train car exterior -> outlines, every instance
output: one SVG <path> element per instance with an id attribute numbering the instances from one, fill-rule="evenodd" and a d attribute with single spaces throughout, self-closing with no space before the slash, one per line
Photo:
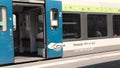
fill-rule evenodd
<path id="1" fill-rule="evenodd" d="M 95 53 L 104 52 L 106 51 L 119 50 L 120 48 L 119 44 L 120 46 L 119 39 L 120 41 L 119 34 L 119 24 L 118 26 L 119 18 L 119 12 L 120 14 L 119 8 L 120 4 L 119 6 L 120 1 L 119 0 L 115 1 L 111 0 L 107 1 L 109 0 L 76 0 L 77 1 L 69 0 L 64 0 L 63 3 L 63 37 L 63 44 L 66 46 L 63 49 L 63 56 L 68 56 L 79 55 Z"/>
<path id="2" fill-rule="evenodd" d="M 66 57 L 73 56 L 91 54 L 102 52 L 114 51 L 120 49 L 119 37 L 120 33 L 120 23 L 119 25 L 120 19 L 120 14 L 119 16 L 120 10 L 120 1 L 118 0 L 115 1 L 111 0 L 81 0 L 29 0 L 0 0 L 0 65 L 5 64 L 23 62 L 29 61 L 33 61 L 34 56 L 34 60 L 47 59 L 62 57 Z M 21 60 L 25 58 L 28 60 Z M 33 58 L 28 58 L 27 56 L 31 57 Z"/>

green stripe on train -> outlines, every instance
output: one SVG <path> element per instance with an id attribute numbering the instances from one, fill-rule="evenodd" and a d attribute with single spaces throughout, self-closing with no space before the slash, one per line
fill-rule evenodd
<path id="1" fill-rule="evenodd" d="M 109 13 L 120 13 L 120 8 L 112 8 L 104 7 L 100 7 L 88 6 L 84 6 L 70 5 L 63 5 L 62 10 L 64 11 L 68 11 L 81 12 L 96 12 Z"/>

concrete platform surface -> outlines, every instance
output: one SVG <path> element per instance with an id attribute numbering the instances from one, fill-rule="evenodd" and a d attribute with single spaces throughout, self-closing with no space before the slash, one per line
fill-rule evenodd
<path id="1" fill-rule="evenodd" d="M 99 64 L 104 63 L 104 64 L 108 62 L 115 61 L 119 62 L 117 61 L 120 60 L 120 50 L 117 51 L 115 51 L 100 53 L 87 55 L 81 56 L 72 57 L 64 58 L 55 59 L 47 60 L 43 60 L 35 62 L 28 63 L 20 64 L 13 65 L 5 66 L 0 67 L 1 68 L 90 68 L 88 67 L 95 68 L 104 68 L 99 65 Z M 99 67 L 94 66 L 95 65 L 95 64 L 99 66 Z M 105 65 L 105 68 L 109 68 L 111 67 L 106 67 Z M 113 67 L 111 68 L 116 68 L 114 67 Z M 90 65 L 94 65 L 92 66 Z M 109 66 L 108 64 L 107 66 Z M 119 66 L 120 66 L 119 64 L 118 66 Z M 120 67 L 119 67 L 117 68 L 120 68 Z"/>

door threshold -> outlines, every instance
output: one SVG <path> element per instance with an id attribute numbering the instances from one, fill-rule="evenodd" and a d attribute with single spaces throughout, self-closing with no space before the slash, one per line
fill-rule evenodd
<path id="1" fill-rule="evenodd" d="M 22 56 L 16 56 L 15 59 L 15 63 L 14 61 L 15 64 L 24 63 L 31 62 L 44 60 L 46 58 L 40 57 L 34 57 Z"/>

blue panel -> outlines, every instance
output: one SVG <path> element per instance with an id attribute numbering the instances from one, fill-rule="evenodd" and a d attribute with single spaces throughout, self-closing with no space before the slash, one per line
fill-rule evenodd
<path id="1" fill-rule="evenodd" d="M 13 36 L 10 36 L 10 29 L 12 29 L 12 0 L 0 0 L 0 6 L 2 6 L 6 7 L 7 11 L 7 28 L 8 26 L 7 30 L 8 31 L 0 32 L 0 65 L 3 64 L 13 63 L 14 61 L 14 53 L 13 40 Z"/>
<path id="2" fill-rule="evenodd" d="M 60 0 L 46 0 L 46 34 L 47 36 L 46 37 L 47 41 L 46 39 L 47 43 L 47 58 L 53 58 L 58 57 L 62 57 L 63 53 L 63 49 L 62 48 L 58 49 L 56 49 L 54 48 L 58 46 L 55 45 L 61 45 L 62 41 L 62 14 L 61 16 L 62 9 L 62 5 Z M 51 30 L 50 21 L 50 10 L 53 8 L 57 8 L 59 12 L 59 26 L 57 30 Z M 53 44 L 53 49 L 48 46 L 52 46 Z"/>

